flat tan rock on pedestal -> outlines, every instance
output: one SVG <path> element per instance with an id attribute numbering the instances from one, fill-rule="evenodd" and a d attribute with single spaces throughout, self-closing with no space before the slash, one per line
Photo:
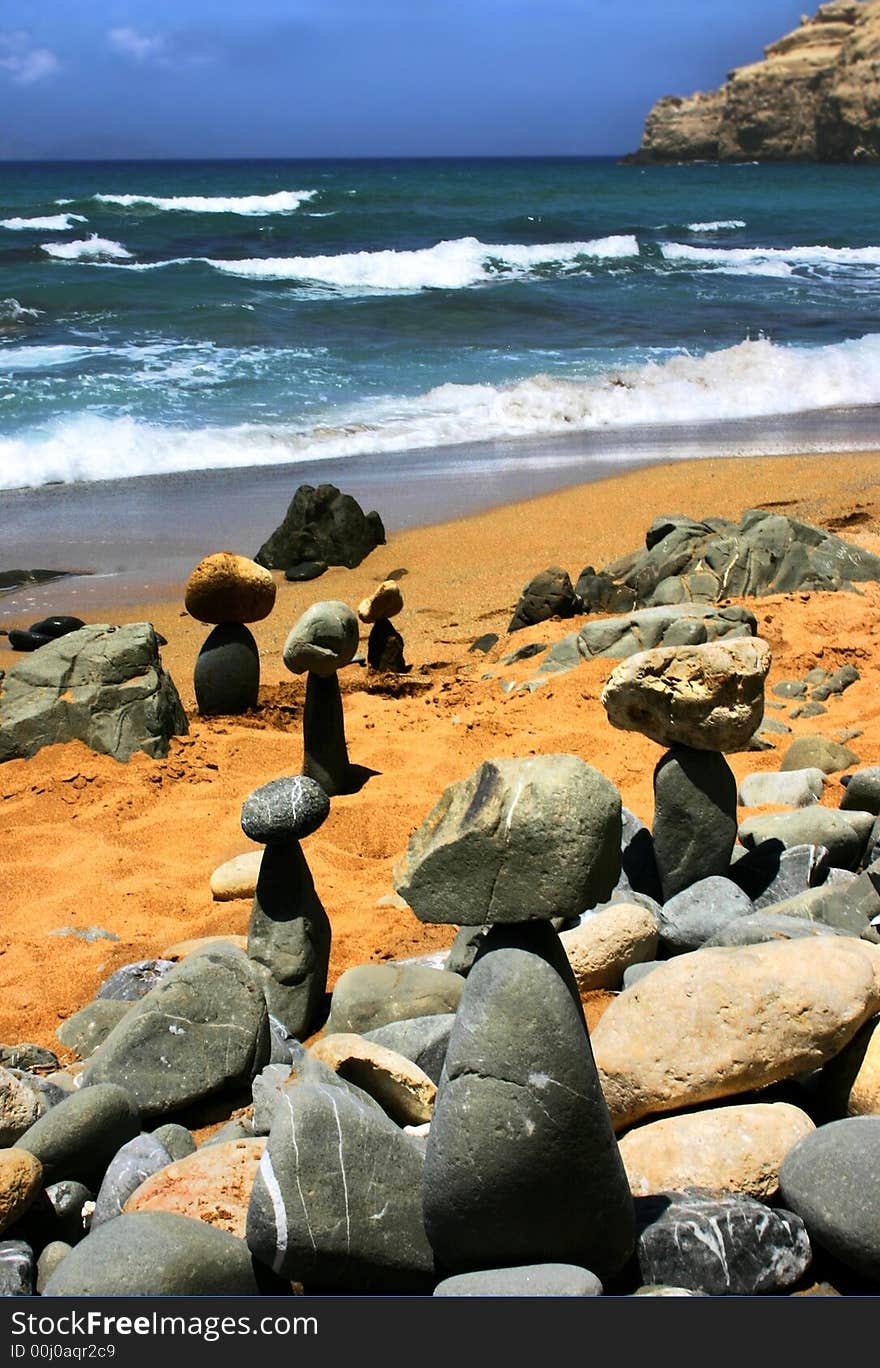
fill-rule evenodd
<path id="1" fill-rule="evenodd" d="M 357 609 L 358 616 L 363 623 L 372 624 L 381 619 L 390 619 L 401 613 L 403 606 L 403 596 L 399 584 L 393 580 L 385 580 L 374 591 L 360 602 Z"/>
<path id="2" fill-rule="evenodd" d="M 690 646 L 663 647 L 634 654 L 614 669 L 600 697 L 612 726 L 641 733 L 663 746 L 684 745 L 698 750 L 733 751 L 744 749 L 762 721 L 764 709 L 764 685 L 771 661 L 770 647 L 762 639 L 749 637 Z"/>
<path id="3" fill-rule="evenodd" d="M 741 1193 L 767 1202 L 778 1193 L 778 1173 L 783 1160 L 793 1145 L 816 1128 L 808 1115 L 798 1107 L 786 1103 L 732 1104 L 712 1109 L 663 1118 L 632 1129 L 618 1143 L 633 1196 L 643 1196 L 695 1187 Z"/>
<path id="4" fill-rule="evenodd" d="M 850 937 L 826 937 L 764 943 L 740 947 L 705 947 L 659 966 L 620 995 L 603 1014 L 592 1035 L 593 1050 L 616 1131 L 646 1116 L 678 1110 L 760 1088 L 820 1067 L 846 1046 L 865 1021 L 880 1011 L 880 948 Z"/>
<path id="5" fill-rule="evenodd" d="M 185 589 L 185 608 L 192 617 L 204 623 L 216 625 L 225 622 L 244 624 L 260 621 L 271 613 L 276 597 L 276 585 L 269 571 L 248 558 L 229 551 L 223 551 L 206 556 L 192 571 Z"/>
<path id="6" fill-rule="evenodd" d="M 310 1047 L 310 1054 L 349 1082 L 369 1093 L 398 1125 L 418 1125 L 431 1120 L 437 1089 L 433 1081 L 414 1063 L 391 1049 L 367 1040 L 355 1033 L 334 1033 L 320 1039 Z"/>

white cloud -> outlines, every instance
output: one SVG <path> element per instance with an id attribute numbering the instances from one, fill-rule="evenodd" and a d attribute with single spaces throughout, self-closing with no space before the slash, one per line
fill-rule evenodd
<path id="1" fill-rule="evenodd" d="M 30 85 L 53 75 L 60 69 L 60 61 L 52 51 L 46 48 L 32 46 L 29 34 L 22 32 L 0 32 L 0 69 L 9 72 L 13 82 L 20 85 Z"/>
<path id="2" fill-rule="evenodd" d="M 145 62 L 162 56 L 166 46 L 165 38 L 161 35 L 152 35 L 142 34 L 130 27 L 118 27 L 108 31 L 108 44 L 113 50 L 138 62 Z"/>

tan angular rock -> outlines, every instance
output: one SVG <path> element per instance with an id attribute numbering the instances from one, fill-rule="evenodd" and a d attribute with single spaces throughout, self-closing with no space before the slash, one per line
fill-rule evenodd
<path id="1" fill-rule="evenodd" d="M 216 901 L 224 901 L 254 897 L 263 851 L 259 849 L 245 852 L 234 857 L 217 867 L 211 875 L 210 884 L 212 898 Z"/>
<path id="2" fill-rule="evenodd" d="M 254 1180 L 265 1145 L 265 1137 L 228 1141 L 206 1146 L 152 1174 L 126 1201 L 123 1211 L 169 1211 L 201 1221 L 245 1239 L 247 1211 Z"/>
<path id="3" fill-rule="evenodd" d="M 203 623 L 216 624 L 227 622 L 250 623 L 262 620 L 271 613 L 276 597 L 276 585 L 270 572 L 252 560 L 229 551 L 221 551 L 203 558 L 190 574 L 185 590 L 185 608 L 190 615 Z"/>
<path id="4" fill-rule="evenodd" d="M 416 1064 L 392 1049 L 370 1041 L 355 1033 L 336 1032 L 325 1035 L 310 1046 L 309 1053 L 340 1076 L 368 1093 L 400 1126 L 419 1125 L 430 1122 L 437 1090 L 435 1084 Z"/>
<path id="5" fill-rule="evenodd" d="M 317 1040 L 310 1048 L 310 1053 L 344 1079 L 362 1089 L 375 1099 L 398 1125 L 418 1125 L 431 1120 L 437 1090 L 436 1085 L 417 1065 L 391 1049 L 367 1040 L 355 1033 L 334 1033 Z"/>
<path id="6" fill-rule="evenodd" d="M 655 916 L 648 908 L 634 904 L 613 904 L 590 916 L 577 927 L 560 933 L 560 939 L 574 974 L 580 992 L 619 988 L 626 968 L 635 963 L 642 963 L 655 958 L 658 944 L 658 928 Z"/>
<path id="7" fill-rule="evenodd" d="M 848 1045 L 824 1067 L 814 1084 L 817 1094 L 824 1105 L 836 1117 L 880 1115 L 880 1016 L 867 1022 Z"/>
<path id="8" fill-rule="evenodd" d="M 172 960 L 181 960 L 192 954 L 199 953 L 217 948 L 222 945 L 231 945 L 247 954 L 247 935 L 229 933 L 224 935 L 200 937 L 185 939 L 174 943 L 164 949 L 161 953 L 161 958 Z"/>
<path id="9" fill-rule="evenodd" d="M 698 750 L 733 751 L 744 749 L 762 721 L 764 708 L 764 684 L 772 660 L 769 645 L 760 638 L 738 638 L 691 646 L 662 647 L 634 654 L 614 669 L 600 697 L 612 726 L 642 733 L 663 746 L 684 745 Z"/>
<path id="10" fill-rule="evenodd" d="M 371 624 L 381 619 L 390 619 L 400 613 L 403 607 L 403 596 L 399 584 L 393 580 L 385 580 L 374 591 L 360 602 L 357 609 L 358 616 L 363 623 Z"/>
<path id="11" fill-rule="evenodd" d="M 645 1196 L 692 1186 L 742 1193 L 768 1202 L 777 1194 L 779 1167 L 793 1145 L 816 1128 L 808 1115 L 798 1107 L 785 1103 L 757 1103 L 722 1107 L 681 1114 L 646 1123 L 627 1132 L 618 1143 L 633 1196 Z"/>
<path id="12" fill-rule="evenodd" d="M 592 1034 L 592 1047 L 616 1131 L 646 1116 L 679 1110 L 760 1088 L 817 1068 L 842 1051 L 864 1022 L 880 1011 L 880 948 L 851 937 L 826 937 L 772 942 L 739 947 L 707 947 L 669 960 L 619 995 L 604 1013 Z"/>
<path id="13" fill-rule="evenodd" d="M 7 1231 L 26 1211 L 42 1190 L 43 1169 L 40 1160 L 26 1150 L 14 1148 L 0 1149 L 0 1235 Z"/>

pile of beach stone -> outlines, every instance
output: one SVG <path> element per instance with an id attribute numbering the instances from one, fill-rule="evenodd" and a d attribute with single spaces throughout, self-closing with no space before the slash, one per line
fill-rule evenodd
<path id="1" fill-rule="evenodd" d="M 681 1296 L 878 1295 L 880 1270 L 880 768 L 858 768 L 858 756 L 815 736 L 806 765 L 746 776 L 738 787 L 725 756 L 760 724 L 770 655 L 766 643 L 752 636 L 653 649 L 627 658 L 611 672 L 602 698 L 612 726 L 639 731 L 658 744 L 652 829 L 624 808 L 617 788 L 575 754 L 491 758 L 440 794 L 394 867 L 394 887 L 420 921 L 457 928 L 448 953 L 349 968 L 326 994 L 331 929 L 307 865 L 308 842 L 327 816 L 333 796 L 306 774 L 271 781 L 244 799 L 242 829 L 264 848 L 247 940 L 215 938 L 119 969 L 57 1035 L 80 1059 L 62 1069 L 52 1052 L 24 1044 L 3 1049 L 0 1082 L 0 1287 L 6 1296 L 184 1295 Z M 205 1119 L 229 1118 L 205 1137 Z"/>

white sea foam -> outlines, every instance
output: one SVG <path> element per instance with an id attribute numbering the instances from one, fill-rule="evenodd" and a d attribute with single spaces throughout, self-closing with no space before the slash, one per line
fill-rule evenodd
<path id="1" fill-rule="evenodd" d="M 427 289 L 456 289 L 477 286 L 497 279 L 523 276 L 543 268 L 547 270 L 575 270 L 588 261 L 618 259 L 639 255 L 636 237 L 627 234 L 581 242 L 533 244 L 488 244 L 471 237 L 441 242 L 432 247 L 412 250 L 385 250 L 302 257 L 232 260 L 210 260 L 209 264 L 222 272 L 248 278 L 298 281 L 329 287 L 348 293 L 368 291 L 407 293 Z"/>
<path id="2" fill-rule="evenodd" d="M 0 372 L 13 374 L 21 372 L 42 370 L 81 362 L 99 354 L 106 354 L 111 348 L 57 344 L 40 346 L 0 347 Z"/>
<path id="3" fill-rule="evenodd" d="M 178 196 L 167 197 L 131 194 L 97 194 L 93 196 L 95 201 L 124 208 L 145 206 L 160 210 L 196 213 L 227 213 L 248 216 L 258 216 L 293 212 L 302 204 L 315 198 L 318 192 L 314 190 L 282 191 L 264 196 L 255 195 L 236 197 Z"/>
<path id="4" fill-rule="evenodd" d="M 731 219 L 702 222 L 696 222 L 686 225 L 689 231 L 697 233 L 708 233 L 729 230 L 742 229 L 746 227 L 746 221 Z"/>
<path id="5" fill-rule="evenodd" d="M 18 300 L 12 297 L 0 298 L 0 324 L 17 323 L 29 317 L 38 317 L 42 311 L 36 309 L 23 306 Z"/>
<path id="6" fill-rule="evenodd" d="M 104 479 L 175 471 L 243 467 L 470 443 L 476 441 L 650 425 L 684 424 L 880 404 L 880 334 L 821 347 L 784 347 L 761 338 L 700 356 L 684 353 L 584 379 L 562 379 L 541 374 L 508 386 L 446 384 L 417 397 L 364 401 L 345 410 L 328 411 L 321 426 L 256 425 L 190 430 L 144 423 L 129 417 L 103 418 L 93 414 L 59 419 L 39 429 L 0 440 L 0 487 L 60 481 Z"/>
<path id="7" fill-rule="evenodd" d="M 752 274 L 782 277 L 790 276 L 798 269 L 821 271 L 880 266 L 880 247 L 840 248 L 819 245 L 784 248 L 737 248 L 699 247 L 680 243 L 666 242 L 661 244 L 662 255 L 667 261 L 709 266 L 736 274 Z"/>
<path id="8" fill-rule="evenodd" d="M 91 261 L 109 258 L 118 259 L 127 259 L 132 257 L 132 253 L 116 241 L 100 238 L 97 234 L 93 234 L 87 239 L 63 243 L 41 244 L 41 249 L 50 256 L 62 260 L 78 260 Z"/>
<path id="9" fill-rule="evenodd" d="M 74 223 L 82 223 L 87 222 L 87 217 L 76 214 L 69 213 L 50 216 L 28 218 L 20 217 L 14 217 L 0 221 L 0 227 L 13 231 L 35 230 L 44 231 L 66 231 L 71 229 Z"/>

